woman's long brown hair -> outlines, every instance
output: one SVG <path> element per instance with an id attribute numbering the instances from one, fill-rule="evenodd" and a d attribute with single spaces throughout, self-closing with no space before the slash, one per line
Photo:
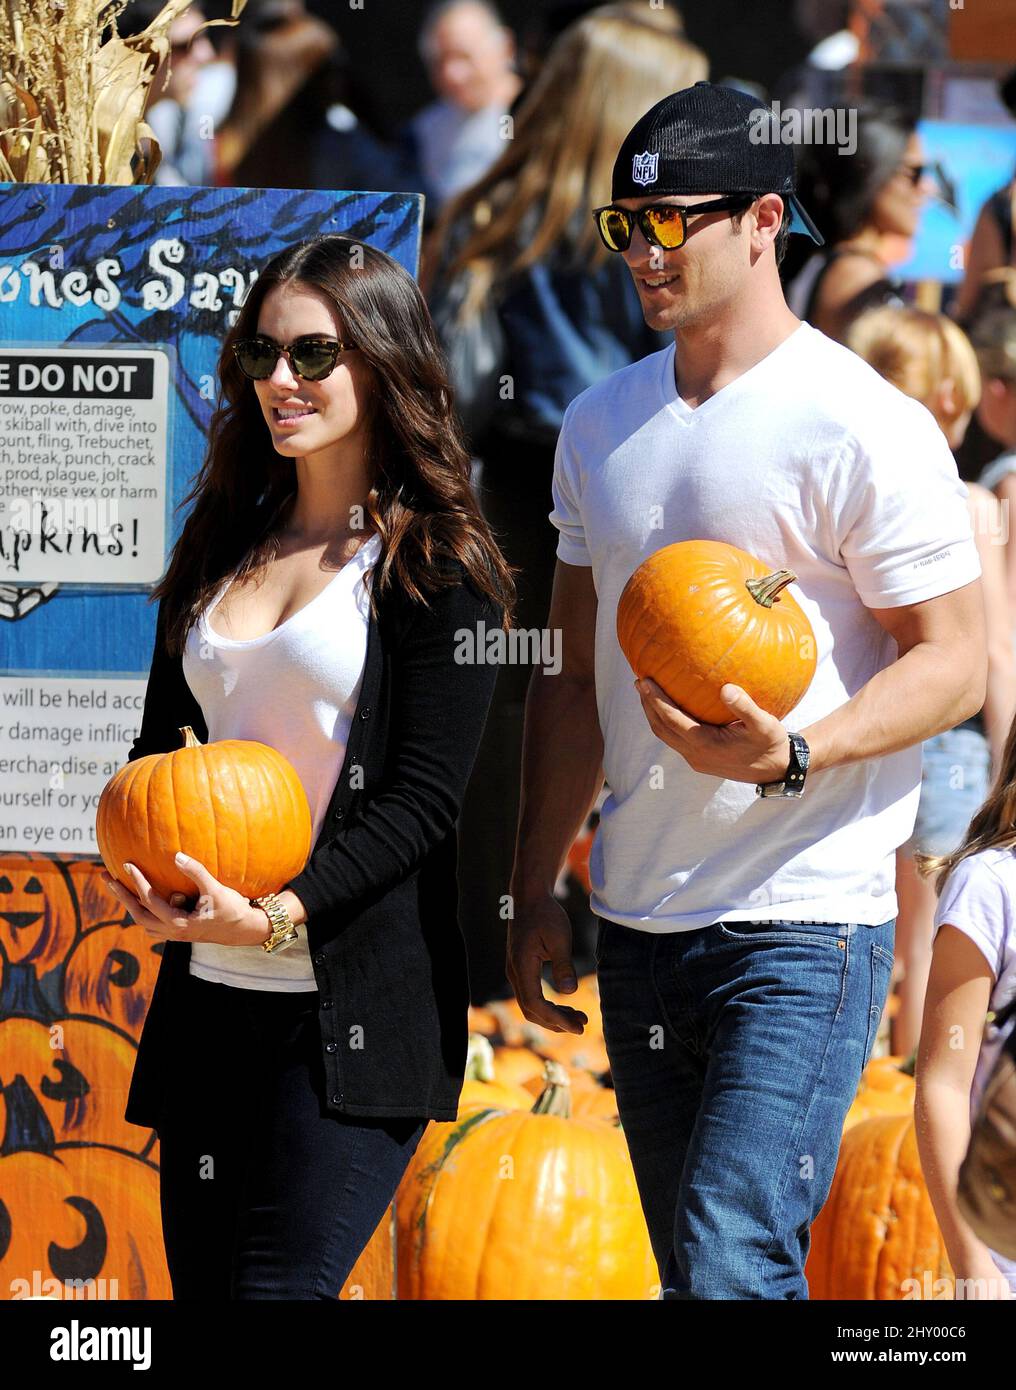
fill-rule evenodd
<path id="1" fill-rule="evenodd" d="M 464 272 L 471 277 L 460 315 L 464 321 L 480 310 L 495 284 L 565 246 L 577 264 L 596 271 L 611 254 L 600 242 L 590 209 L 610 201 L 612 167 L 629 128 L 660 99 L 709 75 L 706 55 L 682 35 L 680 22 L 672 10 L 656 10 L 631 1 L 600 6 L 569 26 L 554 42 L 538 74 L 513 115 L 514 131 L 497 161 L 478 181 L 448 202 L 434 227 L 424 282 L 429 294 L 431 279 L 452 279 Z"/>
<path id="2" fill-rule="evenodd" d="M 270 290 L 294 282 L 322 291 L 338 309 L 343 331 L 372 367 L 376 385 L 367 411 L 368 476 L 373 480 L 365 508 L 381 539 L 382 552 L 372 585 L 372 603 L 393 583 L 414 601 L 426 602 L 437 589 L 453 581 L 444 563 L 456 559 L 477 590 L 503 609 L 503 626 L 509 627 L 515 590 L 511 573 L 492 536 L 470 486 L 470 458 L 455 414 L 443 356 L 424 300 L 414 279 L 393 259 L 371 245 L 329 233 L 284 250 L 270 261 L 253 285 L 224 344 L 217 364 L 221 395 L 211 420 L 205 461 L 181 507 L 194 502 L 153 599 L 163 599 L 166 650 L 178 655 L 192 623 L 227 577 L 241 581 L 262 569 L 279 551 L 275 522 L 296 491 L 295 462 L 275 452 L 252 382 L 240 372 L 231 347 L 236 340 L 256 334 L 261 305 Z"/>

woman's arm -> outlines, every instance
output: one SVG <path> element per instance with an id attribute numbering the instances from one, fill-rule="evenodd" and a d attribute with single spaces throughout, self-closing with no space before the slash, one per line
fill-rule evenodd
<path id="1" fill-rule="evenodd" d="M 999 226 L 989 198 L 981 207 L 967 250 L 965 275 L 951 310 L 952 316 L 961 323 L 971 314 L 976 304 L 982 285 L 982 277 L 987 271 L 1006 265 L 1006 254 Z"/>
<path id="2" fill-rule="evenodd" d="M 200 707 L 184 677 L 181 657 L 170 657 L 164 647 L 164 604 L 160 600 L 158 612 L 152 661 L 146 691 L 141 727 L 128 754 L 128 762 L 149 754 L 172 751 L 181 746 L 180 728 L 189 725 L 200 742 L 207 742 L 207 727 Z"/>
<path id="3" fill-rule="evenodd" d="M 935 941 L 916 1069 L 915 1119 L 921 1166 L 956 1278 L 989 1281 L 987 1297 L 1008 1298 L 1008 1288 L 989 1251 L 963 1220 L 956 1202 L 958 1175 L 970 1141 L 970 1095 L 994 976 L 983 953 L 969 937 L 953 925 L 942 924 Z"/>
<path id="4" fill-rule="evenodd" d="M 500 629 L 500 614 L 463 582 L 442 590 L 431 598 L 429 609 L 419 604 L 394 653 L 390 737 L 394 746 L 386 751 L 387 778 L 384 785 L 346 827 L 316 849 L 304 869 L 279 892 L 286 904 L 293 893 L 309 917 L 328 915 L 330 936 L 341 930 L 343 919 L 381 897 L 418 868 L 427 854 L 453 830 L 480 741 L 497 675 L 498 665 L 474 658 L 486 654 L 476 632 Z M 473 659 L 457 659 L 468 653 L 463 634 L 471 638 Z"/>
<path id="5" fill-rule="evenodd" d="M 829 266 L 821 281 L 811 317 L 813 326 L 835 340 L 843 342 L 852 321 L 867 304 L 861 297 L 864 293 L 885 280 L 885 269 L 872 257 L 860 254 L 840 257 Z"/>

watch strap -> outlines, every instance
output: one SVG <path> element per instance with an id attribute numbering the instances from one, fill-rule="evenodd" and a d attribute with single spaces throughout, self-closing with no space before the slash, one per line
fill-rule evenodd
<path id="1" fill-rule="evenodd" d="M 770 783 L 756 784 L 756 795 L 762 797 L 799 798 L 803 793 L 810 756 L 810 751 L 803 735 L 788 731 L 789 754 L 787 772 L 782 779 Z"/>
<path id="2" fill-rule="evenodd" d="M 268 916 L 272 927 L 272 933 L 261 945 L 263 950 L 270 954 L 298 940 L 297 929 L 284 905 L 274 892 L 249 900 L 251 904 L 262 908 Z"/>

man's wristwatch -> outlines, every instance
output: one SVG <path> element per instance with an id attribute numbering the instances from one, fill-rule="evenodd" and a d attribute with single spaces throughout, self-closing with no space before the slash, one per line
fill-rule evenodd
<path id="1" fill-rule="evenodd" d="M 759 797 L 800 798 L 803 794 L 806 776 L 810 761 L 810 751 L 807 742 L 800 733 L 789 733 L 790 757 L 788 770 L 783 779 L 773 783 L 756 784 L 756 792 Z"/>
<path id="2" fill-rule="evenodd" d="M 268 915 L 273 931 L 266 941 L 261 943 L 262 949 L 267 953 L 272 953 L 286 949 L 299 939 L 298 931 L 287 910 L 274 892 L 249 900 L 252 905 L 262 908 Z"/>

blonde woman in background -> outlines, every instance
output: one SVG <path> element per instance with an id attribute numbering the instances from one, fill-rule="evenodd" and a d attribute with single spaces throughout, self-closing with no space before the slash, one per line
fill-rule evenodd
<path id="1" fill-rule="evenodd" d="M 917 1045 L 931 960 L 936 894 L 933 885 L 917 871 L 914 854 L 947 855 L 961 842 L 971 818 L 988 795 L 992 767 L 998 768 L 1016 704 L 1016 677 L 1007 594 L 1003 515 L 999 500 L 985 487 L 968 482 L 968 505 L 981 564 L 988 639 L 988 681 L 983 709 L 957 727 L 938 734 L 924 743 L 922 786 L 914 834 L 897 852 L 897 892 L 899 904 L 896 933 L 899 1008 L 892 1025 L 893 1052 L 908 1056 Z M 975 353 L 963 331 L 947 317 L 909 308 L 880 307 L 861 314 L 848 333 L 847 344 L 904 393 L 922 402 L 932 412 L 952 448 L 957 449 L 981 397 L 981 378 Z"/>
<path id="2" fill-rule="evenodd" d="M 647 328 L 637 292 L 623 261 L 603 248 L 588 209 L 609 201 L 613 160 L 629 128 L 661 98 L 709 76 L 706 56 L 681 36 L 678 16 L 640 4 L 602 5 L 569 27 L 556 39 L 531 86 L 513 113 L 513 129 L 500 158 L 480 180 L 449 204 L 437 225 L 424 285 L 453 360 L 452 378 L 468 421 L 479 419 L 454 371 L 455 359 L 478 325 L 492 319 L 501 354 L 485 373 L 493 407 L 488 418 L 472 425 L 471 449 L 480 461 L 481 504 L 509 562 L 518 569 L 517 627 L 542 631 L 549 609 L 557 536 L 549 520 L 555 446 L 565 408 L 588 386 L 671 341 Z M 503 665 L 460 824 L 460 916 L 471 951 L 472 1000 L 510 994 L 504 972 L 506 903 L 513 860 L 519 797 L 523 714 L 531 664 Z"/>

